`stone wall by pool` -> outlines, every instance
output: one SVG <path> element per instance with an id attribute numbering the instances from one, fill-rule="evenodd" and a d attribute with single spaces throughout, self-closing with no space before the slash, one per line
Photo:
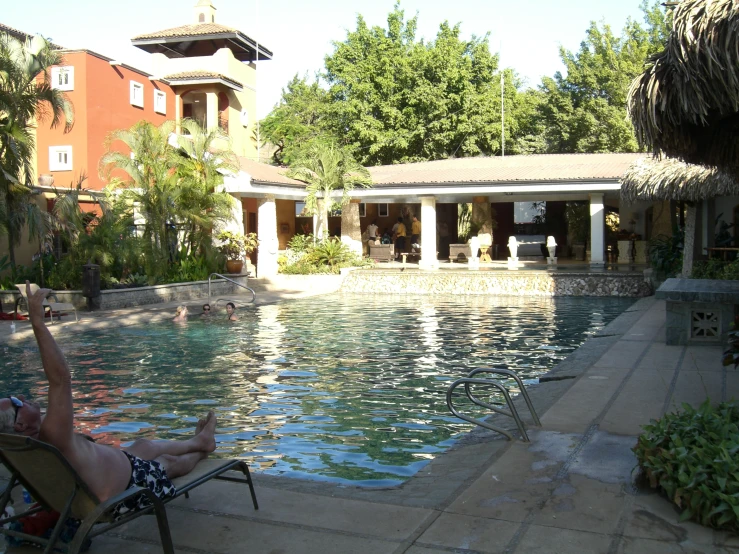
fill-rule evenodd
<path id="1" fill-rule="evenodd" d="M 545 271 L 426 271 L 405 269 L 401 270 L 355 270 L 347 274 L 340 288 L 340 292 L 383 294 L 452 294 L 475 295 L 579 296 L 604 296 L 637 297 L 649 296 L 653 291 L 641 272 L 626 272 L 622 273 L 608 272 L 601 273 L 575 272 L 557 273 Z"/>

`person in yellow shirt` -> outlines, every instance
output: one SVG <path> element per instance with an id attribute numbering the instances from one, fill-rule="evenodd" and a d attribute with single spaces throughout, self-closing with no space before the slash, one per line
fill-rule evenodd
<path id="1" fill-rule="evenodd" d="M 400 253 L 405 251 L 406 229 L 402 217 L 398 217 L 397 222 L 393 227 L 393 229 L 395 240 L 395 257 L 398 258 Z"/>
<path id="2" fill-rule="evenodd" d="M 421 223 L 415 214 L 412 219 L 411 232 L 411 247 L 415 249 L 419 242 L 421 231 Z"/>

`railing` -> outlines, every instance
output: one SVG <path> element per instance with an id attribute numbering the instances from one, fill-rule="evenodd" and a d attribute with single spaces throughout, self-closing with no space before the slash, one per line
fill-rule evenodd
<path id="1" fill-rule="evenodd" d="M 460 385 L 464 385 L 465 392 L 469 400 L 475 404 L 489 409 L 494 412 L 513 418 L 524 442 L 530 442 L 529 438 L 508 390 L 502 383 L 492 379 L 477 378 L 473 376 L 484 373 L 498 374 L 513 378 L 517 383 L 532 416 L 535 425 L 542 426 L 523 383 L 517 374 L 511 370 L 490 368 L 479 368 L 470 372 L 466 378 L 458 379 L 449 386 L 446 397 L 448 406 L 451 412 L 459 418 L 502 434 L 509 440 L 513 440 L 513 435 L 504 429 L 495 426 L 491 424 L 460 413 L 453 404 L 453 392 Z M 492 387 L 498 390 L 502 393 L 510 412 L 491 404 L 484 402 L 473 395 L 470 385 L 479 385 Z"/>
<path id="2" fill-rule="evenodd" d="M 255 301 L 256 295 L 254 290 L 225 276 L 221 274 L 216 273 L 212 273 L 208 279 L 208 298 L 212 298 L 211 291 L 211 281 L 214 276 L 218 277 L 227 281 L 250 292 L 251 294 L 251 298 L 250 303 L 253 303 Z"/>

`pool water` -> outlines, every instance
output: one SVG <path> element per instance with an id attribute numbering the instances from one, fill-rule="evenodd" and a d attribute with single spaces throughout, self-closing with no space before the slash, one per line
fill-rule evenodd
<path id="1" fill-rule="evenodd" d="M 386 486 L 403 482 L 473 427 L 449 414 L 444 395 L 450 383 L 475 368 L 497 366 L 517 370 L 527 380 L 546 372 L 632 304 L 634 299 L 608 298 L 457 297 L 333 295 L 239 309 L 239 322 L 228 322 L 223 311 L 207 321 L 196 317 L 184 325 L 161 322 L 65 337 L 61 344 L 73 373 L 77 429 L 107 444 L 124 445 L 139 437 L 173 439 L 192 434 L 196 420 L 212 409 L 218 415 L 217 456 L 243 456 L 255 470 L 267 473 L 371 486 Z M 0 386 L 7 393 L 24 393 L 45 401 L 46 383 L 35 343 L 2 347 Z"/>

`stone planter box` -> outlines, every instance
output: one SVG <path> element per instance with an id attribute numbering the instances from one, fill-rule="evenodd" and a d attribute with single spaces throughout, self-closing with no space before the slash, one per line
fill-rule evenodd
<path id="1" fill-rule="evenodd" d="M 655 298 L 666 300 L 666 344 L 671 345 L 708 344 L 726 344 L 731 324 L 736 316 L 739 305 L 739 282 L 728 280 L 717 280 L 670 278 L 665 281 L 655 293 Z"/>
<path id="2" fill-rule="evenodd" d="M 151 304 L 208 298 L 208 280 L 192 282 L 159 285 L 125 289 L 105 290 L 101 292 L 96 308 L 104 310 L 126 308 Z M 70 303 L 79 309 L 87 309 L 87 299 L 82 296 L 82 291 L 54 291 L 59 302 Z M 239 294 L 245 291 L 236 285 L 227 281 L 213 278 L 211 285 L 211 293 L 214 297 L 229 294 Z M 4 311 L 8 312 L 13 310 L 19 293 L 10 291 L 1 291 L 0 296 Z M 247 286 L 247 275 L 227 275 L 230 279 Z"/>
<path id="3" fill-rule="evenodd" d="M 394 250 L 394 245 L 390 244 L 369 244 L 369 257 L 376 261 L 384 261 L 389 262 L 393 260 L 395 255 Z"/>
<path id="4" fill-rule="evenodd" d="M 461 261 L 466 262 L 471 256 L 471 246 L 468 244 L 449 244 L 449 260 L 452 262 L 457 261 Z"/>

